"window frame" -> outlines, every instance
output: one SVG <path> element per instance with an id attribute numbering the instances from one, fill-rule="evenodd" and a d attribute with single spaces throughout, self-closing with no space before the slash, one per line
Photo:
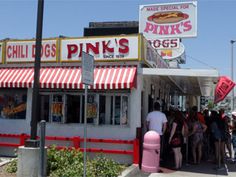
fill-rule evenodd
<path id="1" fill-rule="evenodd" d="M 91 91 L 87 94 L 90 95 L 95 95 L 95 101 L 97 105 L 97 112 L 98 110 L 96 117 L 93 122 L 94 123 L 88 123 L 88 125 L 101 126 L 129 126 L 130 124 L 130 92 L 126 91 L 121 91 L 109 92 L 105 91 L 103 92 L 95 91 Z M 53 123 L 74 124 L 83 124 L 84 110 L 81 109 L 83 108 L 83 99 L 86 93 L 82 92 L 73 92 L 67 91 L 69 92 L 61 91 L 52 92 L 46 91 L 40 91 L 40 95 L 49 95 L 49 123 Z M 67 106 L 67 96 L 69 95 L 80 96 L 80 110 L 82 110 L 83 111 L 80 111 L 79 123 L 66 123 L 67 121 L 67 111 L 68 113 Z M 52 120 L 51 106 L 53 102 L 53 95 L 62 95 L 63 107 L 62 113 L 63 115 L 62 120 L 61 122 L 57 122 L 53 121 Z M 110 96 L 110 101 L 114 102 L 112 103 L 114 104 L 108 103 L 104 103 L 106 104 L 105 105 L 109 104 L 113 106 L 112 110 L 110 110 L 110 115 L 109 124 L 106 124 L 106 106 L 105 109 L 105 124 L 99 124 L 99 120 L 100 114 L 99 110 L 100 106 L 100 96 L 105 96 L 105 102 L 107 101 L 107 96 Z M 128 105 L 127 112 L 127 122 L 126 124 L 122 124 L 122 105 L 123 97 L 127 97 L 127 107 Z M 119 114 L 120 116 L 118 125 L 115 124 L 115 98 L 120 95 L 120 112 Z M 108 109 L 111 109 L 110 105 Z M 110 121 L 113 121 L 111 125 Z"/>

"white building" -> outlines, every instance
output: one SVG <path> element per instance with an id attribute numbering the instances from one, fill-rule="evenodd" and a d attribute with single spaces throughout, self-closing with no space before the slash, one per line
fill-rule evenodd
<path id="1" fill-rule="evenodd" d="M 182 104 L 186 110 L 194 105 L 200 105 L 199 99 L 201 95 L 206 96 L 212 95 L 215 83 L 219 75 L 218 70 L 184 69 L 171 69 L 168 65 L 141 35 L 122 35 L 120 36 L 114 36 L 83 38 L 47 39 L 43 41 L 43 46 L 40 82 L 41 105 L 39 113 L 41 118 L 47 120 L 46 135 L 51 136 L 69 137 L 78 136 L 83 138 L 84 134 L 83 124 L 84 120 L 84 87 L 81 81 L 81 50 L 87 51 L 95 57 L 94 87 L 89 89 L 88 98 L 89 105 L 87 134 L 87 138 L 131 140 L 141 137 L 145 132 L 145 118 L 149 110 L 152 110 L 152 103 L 156 100 L 162 100 L 162 105 L 165 110 L 172 102 L 177 106 L 178 100 L 182 100 Z M 0 72 L 0 108 L 1 112 L 0 121 L 0 134 L 30 134 L 31 113 L 33 84 L 33 69 L 34 49 L 32 40 L 10 41 L 1 42 L 2 49 Z M 117 156 L 121 161 L 132 162 L 132 156 L 122 155 Z M 8 154 L 13 152 L 7 151 L 7 148 L 1 147 L 0 154 Z M 89 147 L 95 147 L 104 148 L 111 145 L 99 145 L 88 144 Z M 116 145 L 115 149 L 124 148 Z M 69 145 L 68 141 L 63 143 Z"/>

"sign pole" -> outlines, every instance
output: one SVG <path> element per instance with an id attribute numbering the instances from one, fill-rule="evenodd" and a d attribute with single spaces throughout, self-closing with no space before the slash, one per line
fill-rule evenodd
<path id="1" fill-rule="evenodd" d="M 236 41 L 236 40 L 232 40 L 230 41 L 231 43 L 231 79 L 234 83 L 234 63 L 233 58 L 234 60 L 233 46 Z M 231 108 L 231 112 L 234 111 L 234 87 L 232 90 L 232 95 Z"/>
<path id="2" fill-rule="evenodd" d="M 87 160 L 86 155 L 87 157 L 86 151 L 87 145 L 86 140 L 87 142 L 87 101 L 88 89 L 88 85 L 93 85 L 94 81 L 94 57 L 88 53 L 82 52 L 82 82 L 85 86 L 85 96 L 84 119 L 84 170 L 83 177 L 86 177 L 86 166 Z"/>
<path id="3" fill-rule="evenodd" d="M 88 86 L 89 85 L 85 84 L 85 101 L 84 116 L 84 172 L 83 177 L 86 177 L 86 162 L 87 164 L 86 155 L 86 151 L 87 145 L 86 141 L 87 137 L 87 98 Z"/>

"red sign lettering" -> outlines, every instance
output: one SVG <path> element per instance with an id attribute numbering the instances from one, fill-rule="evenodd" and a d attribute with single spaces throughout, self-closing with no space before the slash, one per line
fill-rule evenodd
<path id="1" fill-rule="evenodd" d="M 97 55 L 104 54 L 108 54 L 113 56 L 115 51 L 115 48 L 118 48 L 118 52 L 121 54 L 127 54 L 129 51 L 129 40 L 125 38 L 120 38 L 122 39 L 115 39 L 115 44 L 111 40 L 105 41 L 106 40 L 96 42 L 94 43 L 88 42 L 76 44 L 67 44 L 67 59 L 70 59 L 74 57 L 72 56 L 77 56 L 75 57 L 80 58 L 83 50 L 95 56 Z"/>

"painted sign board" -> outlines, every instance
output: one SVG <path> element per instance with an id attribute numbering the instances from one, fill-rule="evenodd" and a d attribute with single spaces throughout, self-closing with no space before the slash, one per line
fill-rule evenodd
<path id="1" fill-rule="evenodd" d="M 65 39 L 61 39 L 61 43 L 60 58 L 62 62 L 79 61 L 81 61 L 82 54 L 82 50 L 83 51 L 94 56 L 94 60 L 97 61 L 111 61 L 134 60 L 138 60 L 139 56 L 138 55 L 138 49 L 139 39 L 138 35 L 134 35 L 136 36 L 111 36 L 107 37 L 87 38 Z"/>
<path id="2" fill-rule="evenodd" d="M 91 55 L 84 52 L 82 52 L 82 83 L 89 85 L 93 85 L 94 83 L 94 57 Z"/>
<path id="3" fill-rule="evenodd" d="M 192 2 L 188 2 L 170 3 L 159 4 L 141 5 L 139 11 L 139 33 L 142 33 L 146 39 L 150 40 L 154 40 L 158 38 L 176 38 L 193 37 L 197 37 L 197 2 L 196 1 Z"/>
<path id="4" fill-rule="evenodd" d="M 10 41 L 6 42 L 6 63 L 19 62 L 34 62 L 35 58 L 35 53 L 36 49 L 35 40 L 30 40 L 26 41 Z M 56 58 L 57 58 L 56 54 L 57 50 L 57 40 L 55 39 L 51 39 L 53 40 L 44 40 L 42 41 L 41 56 L 41 61 L 44 62 L 52 61 L 56 62 Z"/>
<path id="5" fill-rule="evenodd" d="M 167 38 L 165 39 L 159 39 L 151 40 L 149 41 L 154 49 L 159 49 L 157 50 L 164 49 L 175 49 L 179 48 L 180 43 L 180 39 L 178 38 Z"/>
<path id="6" fill-rule="evenodd" d="M 160 56 L 165 60 L 171 60 L 176 59 L 183 55 L 185 51 L 185 47 L 184 47 L 183 43 L 180 43 L 179 48 L 173 49 L 167 49 L 161 50 L 157 50 Z"/>

